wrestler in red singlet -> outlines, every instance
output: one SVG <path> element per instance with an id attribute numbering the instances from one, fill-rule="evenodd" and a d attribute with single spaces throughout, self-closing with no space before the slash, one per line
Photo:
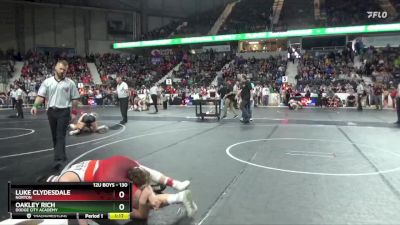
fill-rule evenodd
<path id="1" fill-rule="evenodd" d="M 139 167 L 140 165 L 138 162 L 127 157 L 121 156 L 113 156 L 99 161 L 98 167 L 93 176 L 93 181 L 100 182 L 130 182 L 128 175 L 128 170 L 131 168 Z M 88 171 L 90 167 L 90 162 L 89 164 Z M 85 182 L 90 182 L 89 180 Z"/>
<path id="2" fill-rule="evenodd" d="M 197 210 L 197 207 L 192 198 L 190 190 L 185 190 L 190 183 L 188 180 L 182 182 L 166 176 L 157 171 L 141 165 L 136 161 L 124 156 L 113 156 L 108 158 L 100 160 L 90 160 L 81 162 L 73 165 L 62 173 L 60 176 L 50 176 L 47 180 L 47 182 L 55 182 L 62 180 L 61 182 L 77 182 L 76 179 L 82 182 L 133 182 L 132 187 L 132 206 L 135 210 L 135 218 L 147 218 L 150 207 L 159 208 L 167 205 L 180 203 L 184 204 L 189 217 L 192 217 Z M 144 186 L 150 181 L 155 181 L 181 191 L 175 194 L 170 194 L 154 195 L 152 188 L 148 189 L 149 186 Z M 148 203 L 152 206 L 146 206 L 151 196 L 152 200 Z M 147 202 L 140 202 L 141 199 Z M 72 175 L 72 179 L 67 177 Z"/>

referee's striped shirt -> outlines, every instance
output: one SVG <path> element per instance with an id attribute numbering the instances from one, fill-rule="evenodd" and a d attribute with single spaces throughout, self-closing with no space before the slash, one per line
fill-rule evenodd
<path id="1" fill-rule="evenodd" d="M 55 76 L 52 76 L 43 81 L 38 91 L 38 96 L 42 97 L 47 99 L 48 103 L 47 108 L 68 108 L 72 106 L 72 100 L 76 100 L 80 98 L 80 95 L 74 81 L 68 78 L 65 78 L 59 81 L 55 79 Z"/>

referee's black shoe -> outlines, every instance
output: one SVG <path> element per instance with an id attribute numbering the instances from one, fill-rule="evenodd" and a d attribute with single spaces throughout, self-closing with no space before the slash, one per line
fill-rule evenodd
<path id="1" fill-rule="evenodd" d="M 119 125 L 120 124 L 123 125 L 127 123 L 127 121 L 120 121 Z"/>
<path id="2" fill-rule="evenodd" d="M 53 166 L 53 168 L 52 166 L 53 171 L 61 171 L 65 166 L 67 164 L 66 161 L 56 161 Z"/>

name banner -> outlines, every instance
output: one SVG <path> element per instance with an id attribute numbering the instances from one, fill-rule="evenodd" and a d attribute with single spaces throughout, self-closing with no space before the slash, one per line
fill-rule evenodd
<path id="1" fill-rule="evenodd" d="M 132 204 L 131 193 L 131 184 L 122 182 L 120 183 L 57 183 L 35 184 L 15 184 L 9 183 L 9 204 L 8 210 L 12 218 L 19 219 L 38 219 L 42 218 L 51 219 L 86 218 L 108 218 L 110 213 L 130 213 Z"/>

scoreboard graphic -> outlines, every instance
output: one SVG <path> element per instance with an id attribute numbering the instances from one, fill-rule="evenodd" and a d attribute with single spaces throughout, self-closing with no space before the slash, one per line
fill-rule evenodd
<path id="1" fill-rule="evenodd" d="M 99 219 L 126 220 L 130 219 L 130 214 L 132 205 L 131 190 L 131 183 L 125 182 L 98 182 L 94 183 L 59 183 L 33 184 L 18 184 L 8 183 L 9 197 L 9 205 L 8 210 L 12 219 Z"/>

